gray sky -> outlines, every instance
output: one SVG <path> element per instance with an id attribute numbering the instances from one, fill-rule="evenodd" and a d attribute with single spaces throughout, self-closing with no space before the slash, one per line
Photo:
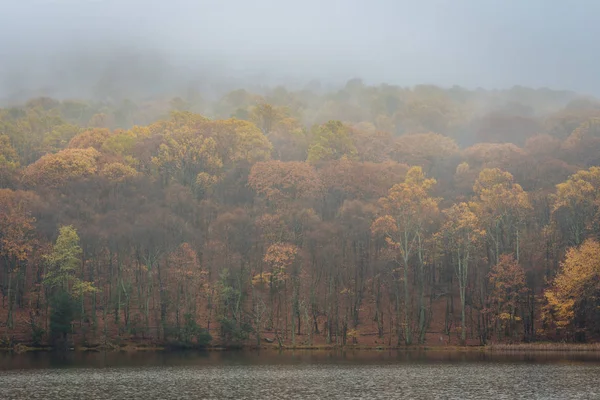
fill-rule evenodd
<path id="1" fill-rule="evenodd" d="M 506 88 L 517 85 L 573 90 L 600 95 L 600 25 L 598 21 L 600 0 L 413 0 L 296 0 L 0 0 L 0 99 L 24 87 L 69 88 L 70 92 L 115 75 L 131 74 L 127 79 L 168 84 L 186 75 L 174 68 L 186 67 L 193 72 L 208 71 L 227 77 L 243 78 L 258 72 L 274 81 L 292 78 L 307 81 L 314 78 L 337 83 L 357 76 L 370 83 L 463 85 L 467 87 Z M 129 57 L 133 48 L 140 57 Z"/>

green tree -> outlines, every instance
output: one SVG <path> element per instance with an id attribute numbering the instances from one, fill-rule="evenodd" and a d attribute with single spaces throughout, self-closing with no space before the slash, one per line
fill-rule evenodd
<path id="1" fill-rule="evenodd" d="M 81 265 L 82 250 L 77 232 L 73 226 L 60 226 L 59 235 L 50 253 L 45 258 L 47 265 L 47 271 L 44 277 L 43 283 L 47 287 L 50 299 L 51 310 L 51 333 L 54 340 L 61 338 L 64 342 L 71 331 L 71 324 L 76 315 L 75 301 L 79 298 L 83 310 L 85 293 L 96 291 L 93 283 L 77 278 L 77 272 Z"/>
<path id="2" fill-rule="evenodd" d="M 312 142 L 309 148 L 307 161 L 313 163 L 321 161 L 329 161 L 343 159 L 354 159 L 357 155 L 357 150 L 350 136 L 349 128 L 339 121 L 330 121 L 314 129 Z"/>

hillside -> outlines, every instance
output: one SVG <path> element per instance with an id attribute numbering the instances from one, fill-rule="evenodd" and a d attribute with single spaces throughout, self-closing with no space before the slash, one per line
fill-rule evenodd
<path id="1" fill-rule="evenodd" d="M 111 102 L 39 98 L 0 111 L 0 344 L 52 344 L 146 343 L 183 345 L 279 343 L 298 346 L 355 344 L 367 346 L 474 344 L 544 340 L 592 342 L 600 337 L 599 291 L 600 253 L 600 102 L 574 93 L 518 87 L 503 91 L 467 90 L 463 88 L 368 86 L 354 79 L 338 90 L 268 88 L 256 94 L 240 88 L 210 102 L 192 89 L 183 97 Z"/>

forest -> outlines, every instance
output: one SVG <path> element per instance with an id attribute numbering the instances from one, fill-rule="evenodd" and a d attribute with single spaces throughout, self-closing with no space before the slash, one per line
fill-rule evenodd
<path id="1" fill-rule="evenodd" d="M 355 78 L 339 89 L 322 89 L 316 82 L 300 90 L 275 87 L 249 91 L 241 88 L 210 99 L 193 90 L 179 97 L 97 101 L 41 97 L 0 109 L 0 348 L 20 343 L 39 346 L 84 346 L 135 344 L 193 347 L 210 345 L 302 347 L 321 346 L 404 346 L 477 345 L 541 341 L 594 342 L 600 338 L 600 100 L 571 92 L 517 87 L 506 90 L 470 90 L 459 87 L 368 85 Z"/>

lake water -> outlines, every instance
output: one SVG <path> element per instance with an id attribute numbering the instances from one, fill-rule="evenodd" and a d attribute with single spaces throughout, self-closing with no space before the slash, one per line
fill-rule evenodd
<path id="1" fill-rule="evenodd" d="M 350 352 L 290 351 L 227 352 L 172 353 L 69 353 L 64 355 L 45 353 L 13 355 L 0 352 L 0 399 L 142 399 L 146 400 L 161 399 L 562 399 L 600 399 L 600 355 L 580 353 L 494 354 L 474 352 L 432 352 L 356 351 Z"/>

